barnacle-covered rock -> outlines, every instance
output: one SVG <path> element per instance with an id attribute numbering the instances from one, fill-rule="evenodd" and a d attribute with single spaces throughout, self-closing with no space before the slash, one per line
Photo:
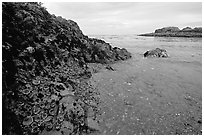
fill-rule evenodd
<path id="1" fill-rule="evenodd" d="M 23 123 L 21 123 L 25 126 L 28 126 L 32 124 L 33 123 L 33 119 L 30 115 L 29 117 L 24 118 Z"/>

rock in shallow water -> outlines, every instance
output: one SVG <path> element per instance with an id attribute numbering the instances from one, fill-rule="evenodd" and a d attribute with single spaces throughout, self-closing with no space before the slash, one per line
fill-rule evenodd
<path id="1" fill-rule="evenodd" d="M 147 51 L 144 53 L 144 57 L 161 57 L 166 58 L 170 55 L 168 55 L 166 50 L 164 49 L 157 48 L 153 50 Z"/>

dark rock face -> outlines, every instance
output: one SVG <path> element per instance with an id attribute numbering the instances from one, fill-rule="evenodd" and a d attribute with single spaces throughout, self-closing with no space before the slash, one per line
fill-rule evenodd
<path id="1" fill-rule="evenodd" d="M 2 80 L 3 120 L 3 134 L 87 134 L 91 132 L 87 123 L 87 117 L 88 109 L 92 108 L 96 115 L 98 111 L 96 106 L 99 102 L 98 93 L 93 88 L 91 84 L 87 81 L 92 75 L 88 68 L 87 62 L 110 63 L 120 60 L 124 60 L 131 57 L 130 53 L 125 49 L 113 48 L 109 44 L 104 41 L 96 39 L 91 39 L 83 34 L 76 22 L 49 14 L 46 10 L 40 3 L 32 2 L 27 3 L 21 2 L 22 3 L 3 2 L 2 7 Z"/>
<path id="2" fill-rule="evenodd" d="M 167 51 L 164 49 L 156 48 L 156 49 L 148 51 L 144 53 L 144 57 L 158 57 L 167 58 L 168 56 Z"/>
<path id="3" fill-rule="evenodd" d="M 141 34 L 138 36 L 148 36 L 163 37 L 202 37 L 202 28 L 200 27 L 196 27 L 193 29 L 189 27 L 184 28 L 181 30 L 177 27 L 163 27 L 165 28 L 157 29 L 156 29 L 154 33 Z"/>

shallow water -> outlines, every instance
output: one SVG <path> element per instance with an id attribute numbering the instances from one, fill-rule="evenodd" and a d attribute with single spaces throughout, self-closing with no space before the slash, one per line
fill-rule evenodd
<path id="1" fill-rule="evenodd" d="M 103 69 L 93 75 L 92 82 L 96 85 L 98 90 L 101 94 L 101 114 L 98 118 L 101 129 L 100 134 L 179 134 L 202 134 L 202 55 L 202 38 L 184 38 L 144 37 L 133 35 L 127 35 L 119 36 L 115 35 L 113 36 L 91 36 L 102 39 L 114 46 L 125 48 L 132 53 L 132 58 L 128 60 L 114 64 L 111 66 L 117 70 L 113 71 Z M 143 58 L 143 53 L 148 50 L 156 48 L 165 48 L 170 56 L 169 58 Z"/>

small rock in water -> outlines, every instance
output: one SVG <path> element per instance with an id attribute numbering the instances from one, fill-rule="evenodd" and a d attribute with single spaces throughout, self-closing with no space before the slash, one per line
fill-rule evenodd
<path id="1" fill-rule="evenodd" d="M 156 49 L 148 51 L 147 50 L 144 54 L 144 57 L 159 57 L 166 58 L 170 55 L 168 55 L 166 50 L 164 49 L 156 48 Z"/>

